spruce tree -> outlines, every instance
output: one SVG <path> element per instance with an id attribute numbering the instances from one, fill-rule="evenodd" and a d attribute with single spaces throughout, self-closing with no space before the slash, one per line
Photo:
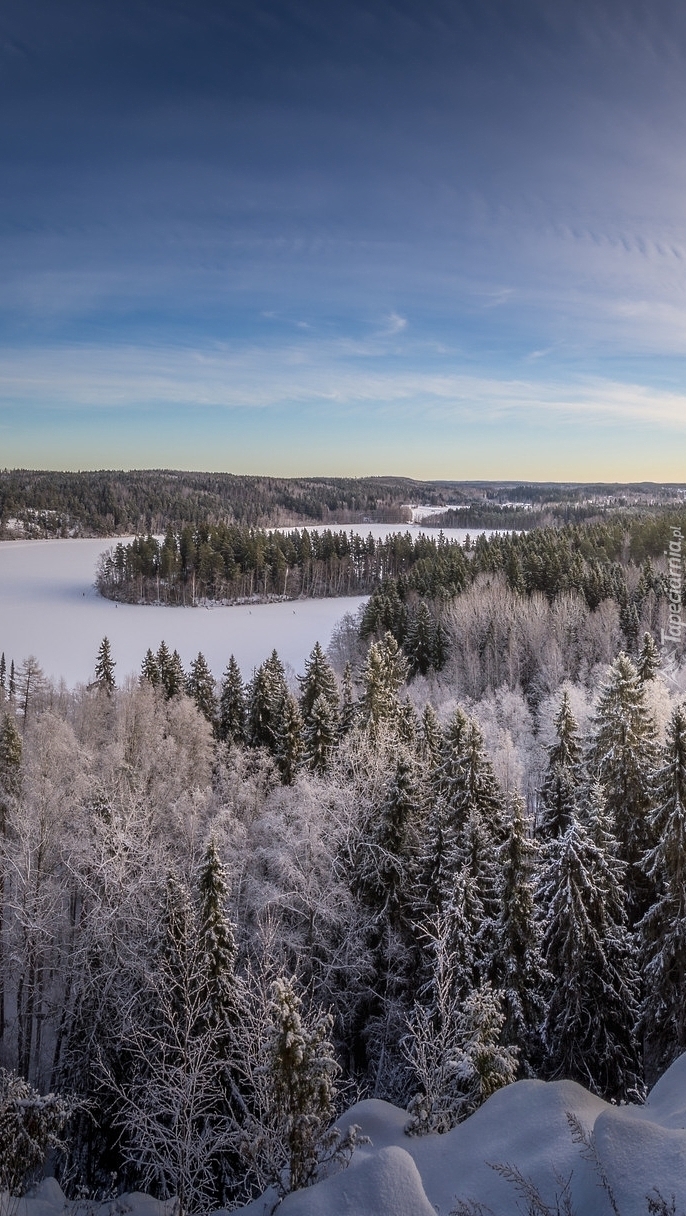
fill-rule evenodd
<path id="1" fill-rule="evenodd" d="M 659 649 L 651 633 L 647 630 L 643 636 L 642 643 L 637 662 L 637 668 L 639 679 L 644 683 L 654 679 L 661 665 L 661 661 Z"/>
<path id="2" fill-rule="evenodd" d="M 335 708 L 327 697 L 320 695 L 314 702 L 304 723 L 303 733 L 304 751 L 304 759 L 307 766 L 320 775 L 325 773 L 329 766 L 331 756 L 338 739 L 338 726 Z"/>
<path id="3" fill-rule="evenodd" d="M 210 723 L 214 723 L 217 715 L 217 700 L 215 690 L 215 681 L 203 653 L 199 652 L 196 659 L 191 662 L 187 685 L 187 693 L 194 701 L 199 711 Z"/>
<path id="4" fill-rule="evenodd" d="M 504 1041 L 520 1048 L 520 1068 L 525 1075 L 534 1073 L 543 1058 L 540 1031 L 545 1012 L 547 977 L 541 954 L 541 933 L 535 906 L 535 871 L 538 849 L 527 833 L 525 809 L 521 796 L 517 793 L 510 798 L 508 837 L 498 852 L 502 876 L 500 894 L 501 908 L 497 928 L 493 980 L 501 995 L 504 1018 Z"/>
<path id="5" fill-rule="evenodd" d="M 626 878 L 631 923 L 646 911 L 650 898 L 650 883 L 639 868 L 641 860 L 654 843 L 651 827 L 651 815 L 654 805 L 654 778 L 658 760 L 655 724 L 648 710 L 644 686 L 633 663 L 624 653 L 611 666 L 607 680 L 601 691 L 593 723 L 593 735 L 588 757 L 590 777 L 599 780 L 604 788 L 608 810 L 619 845 L 619 855 L 628 867 Z"/>
<path id="6" fill-rule="evenodd" d="M 275 649 L 269 659 L 256 670 L 249 689 L 248 700 L 248 721 L 247 726 L 248 740 L 251 746 L 264 746 L 275 755 L 279 747 L 279 729 L 284 704 L 289 694 L 284 669 Z"/>
<path id="7" fill-rule="evenodd" d="M 156 656 L 156 662 L 162 686 L 166 688 L 166 684 L 169 677 L 169 670 L 171 662 L 171 654 L 164 640 L 162 640 L 158 649 Z"/>
<path id="8" fill-rule="evenodd" d="M 273 750 L 281 776 L 282 782 L 287 785 L 293 784 L 303 756 L 303 731 L 302 720 L 298 704 L 294 697 L 288 692 L 277 704 L 272 712 Z"/>
<path id="9" fill-rule="evenodd" d="M 405 679 L 407 669 L 405 660 L 394 637 L 387 632 L 384 638 L 370 646 L 362 674 L 363 693 L 361 701 L 361 710 L 364 722 L 374 736 L 382 725 L 396 723 L 399 711 L 398 692 Z"/>
<path id="10" fill-rule="evenodd" d="M 409 675 L 427 675 L 430 669 L 434 666 L 435 650 L 435 624 L 425 600 L 421 600 L 410 616 L 406 638 L 404 644 L 404 650 L 408 657 Z"/>
<path id="11" fill-rule="evenodd" d="M 168 700 L 180 695 L 185 691 L 187 684 L 187 679 L 178 651 L 175 649 L 171 655 L 165 687 L 165 692 Z"/>
<path id="12" fill-rule="evenodd" d="M 13 658 L 10 664 L 10 668 L 8 686 L 8 692 L 10 703 L 13 704 L 16 696 L 16 688 L 15 665 Z"/>
<path id="13" fill-rule="evenodd" d="M 219 705 L 219 720 L 218 733 L 220 739 L 240 744 L 244 743 L 246 728 L 246 714 L 245 691 L 240 669 L 232 653 L 222 681 Z"/>
<path id="14" fill-rule="evenodd" d="M 349 733 L 355 722 L 357 714 L 353 685 L 352 668 L 350 662 L 346 662 L 343 676 L 342 689 L 342 697 L 339 720 L 339 732 L 342 737 Z"/>
<path id="15" fill-rule="evenodd" d="M 341 1137 L 329 1127 L 335 1116 L 335 1081 L 339 1071 L 328 1036 L 333 1025 L 330 1014 L 320 1014 L 309 1028 L 302 1017 L 302 1003 L 291 980 L 279 979 L 272 985 L 271 1028 L 267 1046 L 267 1067 L 271 1084 L 271 1091 L 278 1132 L 286 1153 L 286 1175 L 280 1174 L 273 1180 L 283 1193 L 296 1190 L 315 1182 L 321 1163 L 331 1156 Z"/>
<path id="16" fill-rule="evenodd" d="M 4 650 L 0 656 L 0 705 L 4 700 L 7 692 L 6 665 Z"/>
<path id="17" fill-rule="evenodd" d="M 154 687 L 157 687 L 161 681 L 160 672 L 157 660 L 151 649 L 148 648 L 141 667 L 141 672 L 140 681 L 142 685 L 146 681 Z"/>
<path id="18" fill-rule="evenodd" d="M 0 801 L 3 792 L 13 798 L 18 793 L 22 758 L 22 741 L 13 717 L 10 713 L 4 713 L 0 730 Z"/>
<path id="19" fill-rule="evenodd" d="M 241 997 L 235 971 L 237 949 L 233 927 L 227 915 L 228 887 L 227 877 L 219 856 L 215 840 L 211 838 L 208 844 L 200 873 L 198 887 L 200 902 L 199 918 L 200 940 L 206 989 L 205 1023 L 227 1038 L 226 1051 L 230 1046 L 230 1041 L 240 1011 Z"/>
<path id="20" fill-rule="evenodd" d="M 95 682 L 98 688 L 110 698 L 115 687 L 114 670 L 115 664 L 112 658 L 110 644 L 108 638 L 104 637 L 98 651 L 95 667 Z"/>
<path id="21" fill-rule="evenodd" d="M 404 924 L 411 899 L 413 877 L 415 873 L 417 832 L 421 814 L 421 795 L 415 763 L 404 748 L 398 754 L 394 770 L 390 778 L 385 797 L 369 837 L 364 841 L 358 865 L 357 884 L 377 918 L 387 920 L 395 929 Z"/>
<path id="22" fill-rule="evenodd" d="M 304 676 L 298 677 L 301 690 L 300 701 L 300 709 L 304 723 L 306 727 L 316 701 L 321 697 L 328 703 L 334 716 L 337 712 L 340 698 L 334 672 L 319 642 L 316 642 L 306 663 Z"/>
<path id="23" fill-rule="evenodd" d="M 626 901 L 622 883 L 625 868 L 605 834 L 605 849 L 598 848 L 589 830 L 574 815 L 565 835 L 547 845 L 548 859 L 540 879 L 537 899 L 544 912 L 542 954 L 551 979 L 551 996 L 543 1028 L 549 1076 L 570 1078 L 609 1100 L 636 1099 L 642 1092 L 635 1030 L 639 984 L 634 945 L 627 928 Z"/>
<path id="24" fill-rule="evenodd" d="M 538 834 L 545 839 L 552 839 L 564 834 L 574 812 L 576 793 L 579 777 L 579 767 L 581 759 L 581 748 L 577 724 L 572 712 L 568 692 L 565 688 L 555 720 L 556 741 L 549 749 L 548 765 L 540 793 L 542 809 L 538 825 Z"/>
<path id="25" fill-rule="evenodd" d="M 432 705 L 427 702 L 422 715 L 421 724 L 421 754 L 432 775 L 440 765 L 443 742 L 443 736 L 438 718 Z"/>
<path id="26" fill-rule="evenodd" d="M 641 1028 L 646 1039 L 651 1070 L 657 1076 L 681 1053 L 686 1051 L 686 707 L 681 703 L 674 709 L 669 726 L 663 761 L 656 778 L 656 806 L 652 818 L 653 835 L 658 844 L 645 855 L 642 863 L 657 892 L 655 901 L 637 927 L 645 982 L 645 995 L 641 1012 Z"/>

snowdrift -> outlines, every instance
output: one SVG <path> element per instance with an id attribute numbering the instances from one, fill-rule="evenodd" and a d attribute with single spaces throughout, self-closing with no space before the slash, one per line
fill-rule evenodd
<path id="1" fill-rule="evenodd" d="M 304 1191 L 287 1196 L 278 1209 L 279 1216 L 437 1216 L 447 1216 L 460 1200 L 481 1204 L 498 1216 L 512 1216 L 527 1209 L 511 1185 L 490 1167 L 507 1163 L 533 1181 L 545 1202 L 553 1204 L 563 1182 L 571 1176 L 570 1190 L 575 1216 L 615 1216 L 599 1180 L 599 1168 L 604 1172 L 621 1216 L 648 1216 L 647 1196 L 659 1191 L 669 1203 L 674 1195 L 677 1216 L 686 1216 L 686 1053 L 675 1062 L 651 1092 L 645 1106 L 613 1107 L 572 1082 L 521 1081 L 497 1092 L 473 1116 L 447 1134 L 417 1138 L 405 1136 L 406 1113 L 378 1099 L 360 1102 L 340 1120 L 341 1128 L 357 1122 L 373 1144 L 357 1150 L 348 1169 Z M 567 1115 L 573 1115 L 592 1140 L 597 1159 L 594 1167 L 582 1146 L 574 1142 Z M 270 1194 L 242 1209 L 243 1216 L 269 1216 L 275 1199 Z"/>
<path id="2" fill-rule="evenodd" d="M 612 1107 L 572 1082 L 520 1081 L 496 1093 L 473 1116 L 447 1134 L 415 1138 L 404 1135 L 407 1113 L 385 1102 L 371 1099 L 355 1105 L 339 1122 L 342 1128 L 357 1122 L 372 1143 L 357 1150 L 350 1167 L 308 1189 L 287 1196 L 278 1208 L 279 1216 L 445 1216 L 461 1201 L 480 1204 L 495 1216 L 511 1216 L 527 1210 L 512 1187 L 491 1167 L 500 1163 L 514 1167 L 534 1183 L 545 1202 L 553 1204 L 562 1184 L 569 1178 L 574 1216 L 616 1216 L 598 1177 L 603 1171 L 621 1216 L 648 1216 L 648 1198 L 658 1191 L 669 1203 L 674 1195 L 677 1216 L 686 1216 L 686 1053 L 672 1065 L 651 1092 L 645 1106 Z M 0 1196 L 0 1216 L 174 1216 L 175 1202 L 161 1203 L 144 1194 L 125 1195 L 105 1204 L 67 1203 L 55 1179 L 47 1179 L 28 1197 L 17 1201 Z M 592 1141 L 596 1157 L 595 1166 L 572 1136 L 568 1116 L 573 1115 Z M 244 1216 L 271 1216 L 276 1197 L 269 1193 L 240 1210 Z"/>

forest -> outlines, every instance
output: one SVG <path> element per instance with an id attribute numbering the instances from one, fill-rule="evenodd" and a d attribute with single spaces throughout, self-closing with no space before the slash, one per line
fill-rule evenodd
<path id="1" fill-rule="evenodd" d="M 11 534 L 11 521 L 18 523 L 25 534 L 36 536 L 101 536 L 164 532 L 169 528 L 224 522 L 258 526 L 301 522 L 348 522 L 367 521 L 394 522 L 410 518 L 402 504 L 419 500 L 432 506 L 462 501 L 462 496 L 451 483 L 425 483 L 403 478 L 282 478 L 166 470 L 59 472 L 23 470 L 0 470 L 0 536 Z"/>
<path id="2" fill-rule="evenodd" d="M 447 513 L 428 520 L 428 526 L 518 529 L 603 518 L 626 512 L 654 513 L 683 507 L 683 487 L 664 485 L 583 485 L 437 481 L 420 481 L 398 477 L 338 478 L 286 478 L 169 470 L 96 471 L 70 472 L 0 469 L 0 540 L 18 534 L 35 537 L 145 535 L 218 524 L 275 527 L 312 523 L 336 525 L 365 522 L 395 523 L 410 520 L 409 503 L 448 508 Z M 536 510 L 516 506 L 528 503 Z"/>
<path id="3" fill-rule="evenodd" d="M 383 1097 L 406 1109 L 410 1134 L 446 1131 L 468 1116 L 494 1091 L 520 1077 L 572 1078 L 606 1099 L 640 1101 L 649 1085 L 686 1047 L 686 669 L 682 644 L 657 645 L 669 612 L 658 574 L 620 563 L 634 609 L 627 615 L 618 596 L 570 584 L 562 562 L 546 571 L 528 537 L 517 548 L 500 539 L 459 593 L 440 605 L 442 666 L 413 662 L 382 619 L 344 617 L 326 653 L 317 644 L 297 678 L 273 652 L 246 683 L 231 655 L 218 682 L 200 653 L 187 670 L 162 641 L 143 655 L 140 678 L 116 682 L 116 658 L 104 638 L 89 687 L 52 687 L 34 658 L 0 668 L 0 909 L 0 1110 L 31 1130 L 35 1152 L 10 1158 L 0 1185 L 19 1193 L 48 1145 L 68 1195 L 104 1196 L 135 1189 L 178 1198 L 188 1213 L 238 1206 L 271 1185 L 279 1195 L 317 1181 L 331 1160 L 349 1160 L 356 1138 L 331 1127 L 336 1114 L 362 1096 Z M 588 575 L 602 550 L 611 564 L 646 539 L 621 533 L 588 537 L 588 554 L 566 537 L 571 568 Z"/>
<path id="4" fill-rule="evenodd" d="M 542 594 L 549 602 L 566 593 L 579 597 L 590 611 L 610 602 L 616 604 L 626 645 L 635 649 L 643 626 L 656 631 L 660 612 L 669 600 L 669 582 L 665 555 L 673 527 L 686 526 L 684 514 L 666 513 L 635 517 L 618 516 L 611 520 L 466 539 L 465 545 L 438 534 L 393 533 L 381 540 L 335 530 L 286 532 L 221 525 L 169 530 L 163 542 L 149 536 L 110 548 L 100 559 L 96 583 L 101 594 L 116 600 L 138 603 L 194 604 L 211 601 L 225 602 L 371 594 L 361 625 L 363 636 L 389 631 L 406 654 L 412 674 L 441 669 L 447 657 L 442 619 L 447 607 L 485 576 L 501 575 L 508 591 L 526 598 Z"/>

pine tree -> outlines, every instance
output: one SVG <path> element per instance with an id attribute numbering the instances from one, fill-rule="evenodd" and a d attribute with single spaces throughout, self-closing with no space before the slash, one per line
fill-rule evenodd
<path id="1" fill-rule="evenodd" d="M 619 845 L 619 856 L 628 866 L 626 879 L 631 920 L 635 921 L 647 908 L 650 897 L 650 884 L 639 868 L 640 861 L 653 843 L 650 818 L 654 803 L 654 776 L 658 761 L 655 724 L 647 707 L 644 686 L 633 663 L 624 653 L 611 666 L 607 680 L 601 692 L 594 720 L 594 731 L 588 758 L 589 774 L 600 781 L 605 791 L 607 807 Z"/>
<path id="2" fill-rule="evenodd" d="M 644 683 L 654 679 L 661 665 L 661 661 L 659 649 L 651 633 L 647 630 L 644 635 L 637 663 L 638 678 Z"/>
<path id="3" fill-rule="evenodd" d="M 232 653 L 223 678 L 219 706 L 219 727 L 218 731 L 220 739 L 240 744 L 245 742 L 246 718 L 245 691 L 241 673 L 235 658 Z"/>
<path id="4" fill-rule="evenodd" d="M 158 686 L 161 680 L 160 671 L 157 660 L 151 649 L 148 648 L 141 667 L 141 672 L 140 681 L 142 685 L 146 681 L 154 687 Z"/>
<path id="5" fill-rule="evenodd" d="M 639 985 L 634 946 L 627 928 L 626 902 L 622 884 L 625 867 L 606 842 L 606 851 L 600 849 L 577 817 L 573 818 L 564 836 L 548 844 L 548 859 L 539 883 L 538 902 L 545 911 L 542 948 L 544 962 L 552 978 L 551 996 L 543 1029 L 549 1075 L 573 1079 L 609 1100 L 634 1098 L 642 1092 L 635 1034 Z"/>
<path id="6" fill-rule="evenodd" d="M 535 871 L 538 849 L 526 832 L 525 806 L 520 795 L 516 794 L 510 798 L 508 838 L 499 850 L 502 879 L 500 895 L 501 909 L 498 922 L 496 955 L 494 961 L 493 980 L 501 995 L 505 1019 L 503 1035 L 506 1043 L 519 1045 L 520 1065 L 525 1075 L 533 1073 L 540 1063 L 542 1055 L 540 1029 L 545 1013 L 545 997 L 548 978 L 543 963 L 541 951 L 541 934 L 535 907 Z"/>
<path id="7" fill-rule="evenodd" d="M 189 675 L 187 681 L 187 693 L 194 701 L 199 711 L 210 723 L 214 723 L 217 715 L 217 700 L 215 690 L 215 681 L 203 653 L 199 652 L 196 659 L 191 662 Z"/>
<path id="8" fill-rule="evenodd" d="M 645 996 L 641 1011 L 641 1026 L 647 1041 L 650 1066 L 657 1076 L 686 1048 L 686 708 L 682 703 L 674 709 L 669 727 L 663 761 L 656 778 L 656 805 L 652 819 L 653 836 L 658 842 L 646 855 L 642 863 L 657 892 L 655 901 L 637 927 L 645 982 Z"/>
<path id="9" fill-rule="evenodd" d="M 95 668 L 95 685 L 109 697 L 111 697 L 115 687 L 114 671 L 115 663 L 112 658 L 110 644 L 108 638 L 104 636 L 97 654 Z"/>
<path id="10" fill-rule="evenodd" d="M 549 749 L 548 765 L 541 789 L 542 812 L 538 826 L 538 834 L 545 839 L 551 839 L 564 834 L 574 812 L 576 793 L 579 778 L 578 773 L 581 757 L 581 749 L 577 724 L 572 712 L 568 692 L 565 688 L 555 720 L 556 742 Z"/>

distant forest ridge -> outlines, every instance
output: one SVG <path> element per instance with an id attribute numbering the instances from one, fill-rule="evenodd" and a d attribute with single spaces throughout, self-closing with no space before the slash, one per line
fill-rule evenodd
<path id="1" fill-rule="evenodd" d="M 397 523 L 410 520 L 409 503 L 443 510 L 422 521 L 424 527 L 494 527 L 523 530 L 555 523 L 578 522 L 624 511 L 653 512 L 683 505 L 686 487 L 673 484 L 571 484 L 496 482 L 422 481 L 390 476 L 354 478 L 288 478 L 164 470 L 71 472 L 0 470 L 0 539 L 18 535 L 42 537 L 141 535 L 160 533 L 190 525 L 238 524 L 250 527 L 280 527 L 312 523 L 336 525 L 365 522 Z"/>

